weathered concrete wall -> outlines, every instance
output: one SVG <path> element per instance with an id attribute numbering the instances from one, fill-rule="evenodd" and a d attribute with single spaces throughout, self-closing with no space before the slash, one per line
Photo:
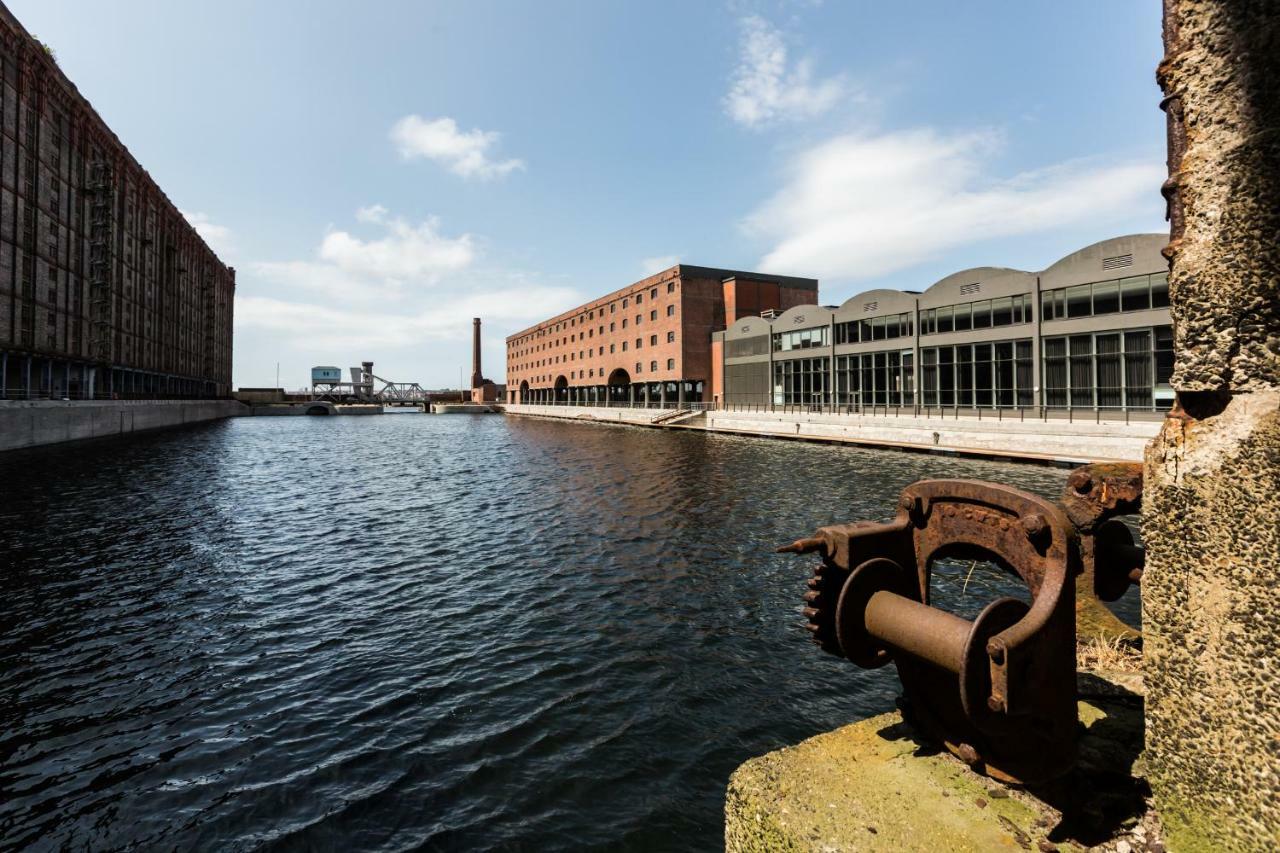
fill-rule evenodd
<path id="1" fill-rule="evenodd" d="M 674 409 L 639 409 L 615 407 L 540 406 L 536 405 L 508 405 L 503 407 L 504 412 L 516 415 L 527 415 L 568 419 L 584 421 L 648 425 L 656 418 L 673 413 Z"/>
<path id="2" fill-rule="evenodd" d="M 714 411 L 707 414 L 706 425 L 710 431 L 731 431 L 767 435 L 845 440 L 888 447 L 925 448 L 983 455 L 1010 455 L 1056 461 L 1072 465 L 1101 460 L 1140 461 L 1144 448 L 1158 429 L 1158 422 L 1100 423 L 1059 420 L 998 420 L 991 418 L 902 417 L 869 415 L 795 414 Z"/>
<path id="3" fill-rule="evenodd" d="M 1172 850 L 1272 850 L 1280 846 L 1280 451 L 1280 16 L 1269 0 L 1166 0 L 1166 56 L 1159 73 L 1170 121 L 1171 298 L 1177 363 L 1172 381 L 1180 402 L 1147 454 L 1143 526 L 1148 555 L 1142 593 L 1148 697 L 1147 741 L 1152 784 Z"/>
<path id="4" fill-rule="evenodd" d="M 0 403 L 0 451 L 45 445 L 183 425 L 247 414 L 249 408 L 236 401 L 210 400 L 208 401 L 13 401 Z"/>
<path id="5" fill-rule="evenodd" d="M 917 449 L 986 457 L 1018 458 L 1073 466 L 1099 460 L 1141 461 L 1144 449 L 1160 426 L 1157 421 L 1137 420 L 1130 423 L 1097 423 L 1054 419 L 1029 421 L 962 418 L 720 411 L 710 411 L 696 419 L 672 421 L 672 426 L 716 432 L 845 442 L 890 448 Z M 676 410 L 556 406 L 509 405 L 503 408 L 512 414 L 649 425 Z"/>

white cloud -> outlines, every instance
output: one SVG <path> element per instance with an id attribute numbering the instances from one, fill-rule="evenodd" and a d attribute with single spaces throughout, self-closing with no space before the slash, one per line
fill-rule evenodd
<path id="1" fill-rule="evenodd" d="M 852 94 L 846 80 L 839 76 L 818 80 L 813 79 L 811 62 L 806 58 L 789 64 L 787 50 L 781 32 L 759 16 L 751 15 L 740 20 L 742 33 L 739 63 L 733 75 L 730 90 L 724 99 L 725 110 L 733 120 L 748 127 L 758 127 L 780 121 L 810 118 L 828 111 L 844 98 Z"/>
<path id="2" fill-rule="evenodd" d="M 257 331 L 269 333 L 273 342 L 304 351 L 349 352 L 364 351 L 384 352 L 388 350 L 420 346 L 432 340 L 464 340 L 470 337 L 473 317 L 482 317 L 488 329 L 498 329 L 504 334 L 537 322 L 581 301 L 580 295 L 571 288 L 516 281 L 509 281 L 498 289 L 454 295 L 447 300 L 410 311 L 387 311 L 374 308 L 318 304 L 261 296 L 237 296 L 235 310 L 236 333 Z"/>
<path id="3" fill-rule="evenodd" d="M 438 284 L 443 276 L 468 268 L 476 256 L 473 239 L 469 234 L 451 238 L 440 233 L 439 219 L 432 217 L 416 225 L 392 216 L 380 204 L 357 210 L 356 219 L 363 223 L 380 226 L 384 233 L 376 238 L 364 239 L 344 230 L 330 230 L 324 235 L 314 259 L 255 263 L 251 269 L 269 280 L 350 302 L 373 299 L 397 299 L 405 292 L 406 286 L 431 287 Z"/>
<path id="4" fill-rule="evenodd" d="M 679 263 L 680 259 L 679 255 L 663 255 L 644 258 L 641 262 L 641 268 L 644 275 L 649 276 L 665 270 Z"/>
<path id="5" fill-rule="evenodd" d="M 1084 224 L 1100 227 L 1139 220 L 1160 208 L 1159 187 L 1164 176 L 1162 164 L 1145 162 L 1106 165 L 1087 161 L 1074 161 L 1000 180 L 988 176 L 988 159 L 1001 145 L 1001 136 L 986 131 L 948 136 L 927 129 L 882 134 L 840 136 L 802 152 L 791 165 L 789 178 L 779 192 L 753 212 L 743 224 L 748 232 L 774 244 L 761 261 L 761 269 L 824 277 L 866 279 L 916 265 L 948 249 L 986 240 Z"/>
<path id="6" fill-rule="evenodd" d="M 389 135 L 404 159 L 425 158 L 440 163 L 462 177 L 478 177 L 484 179 L 502 177 L 515 170 L 523 169 L 525 165 L 521 159 L 491 160 L 489 151 L 500 139 L 499 133 L 477 129 L 461 133 L 455 121 L 448 117 L 426 119 L 417 115 L 409 115 L 394 123 Z"/>
<path id="7" fill-rule="evenodd" d="M 368 206 L 357 209 L 355 216 L 358 221 L 365 223 L 380 223 L 384 221 L 388 212 L 387 208 L 379 204 Z"/>
<path id="8" fill-rule="evenodd" d="M 180 214 L 190 223 L 209 246 L 225 263 L 234 252 L 234 243 L 231 228 L 212 222 L 205 213 L 179 210 Z"/>

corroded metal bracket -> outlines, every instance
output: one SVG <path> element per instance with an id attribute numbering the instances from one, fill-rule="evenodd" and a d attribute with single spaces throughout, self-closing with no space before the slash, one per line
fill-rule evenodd
<path id="1" fill-rule="evenodd" d="M 1065 773 L 1074 763 L 1077 726 L 1075 676 L 1075 601 L 1077 577 L 1087 570 L 1105 597 L 1116 598 L 1141 574 L 1141 550 L 1116 516 L 1135 511 L 1141 496 L 1141 472 L 1136 466 L 1087 466 L 1072 473 L 1062 505 L 1001 484 L 964 480 L 925 480 L 903 491 L 895 518 L 887 523 L 860 522 L 826 527 L 780 551 L 820 554 L 822 558 L 805 595 L 808 627 L 818 645 L 867 669 L 895 662 L 904 688 L 904 714 L 973 768 L 1004 781 L 1033 784 Z M 991 602 L 973 622 L 929 606 L 929 581 L 933 561 L 947 557 L 989 560 L 1021 578 L 1028 590 L 1028 601 L 1007 597 Z"/>
<path id="2" fill-rule="evenodd" d="M 779 551 L 822 555 L 805 596 L 805 617 L 819 647 L 869 669 L 893 661 L 902 680 L 904 716 L 979 772 L 1013 783 L 1032 784 L 1065 774 L 1075 761 L 1076 715 L 1075 670 L 1075 594 L 1115 600 L 1142 577 L 1143 552 L 1118 516 L 1136 513 L 1142 504 L 1142 466 L 1086 465 L 1072 472 L 1060 504 L 1005 485 L 968 480 L 921 480 L 902 491 L 894 520 L 829 526 Z M 998 597 L 971 622 L 929 605 L 929 581 L 934 561 L 947 556 L 992 561 L 1027 584 L 1028 600 Z"/>

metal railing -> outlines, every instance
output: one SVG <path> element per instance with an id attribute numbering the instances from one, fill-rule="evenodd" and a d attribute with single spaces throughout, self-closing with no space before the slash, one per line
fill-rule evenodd
<path id="1" fill-rule="evenodd" d="M 905 417 L 947 419 L 967 419 L 1005 421 L 1066 421 L 1070 423 L 1155 423 L 1164 420 L 1165 412 L 1156 410 L 1138 410 L 1121 407 L 1093 407 L 1089 409 L 1045 406 L 1021 407 L 947 407 L 916 405 L 909 406 L 842 404 L 725 403 L 718 406 L 718 411 L 771 414 L 810 414 L 885 417 Z"/>

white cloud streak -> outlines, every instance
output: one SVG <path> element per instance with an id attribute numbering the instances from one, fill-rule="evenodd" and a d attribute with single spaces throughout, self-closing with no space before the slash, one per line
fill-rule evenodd
<path id="1" fill-rule="evenodd" d="M 500 133 L 476 129 L 466 132 L 460 131 L 454 119 L 447 117 L 429 119 L 416 115 L 408 115 L 396 122 L 391 129 L 390 137 L 402 157 L 407 160 L 422 158 L 431 160 L 444 166 L 454 173 L 465 178 L 491 179 L 504 177 L 513 171 L 525 169 L 525 162 L 520 159 L 492 160 L 490 150 L 498 143 Z"/>
<path id="2" fill-rule="evenodd" d="M 179 210 L 180 213 L 204 240 L 215 253 L 225 262 L 234 254 L 234 242 L 232 232 L 229 227 L 214 223 L 205 213 Z"/>
<path id="3" fill-rule="evenodd" d="M 644 258 L 640 264 L 643 275 L 648 276 L 666 270 L 680 262 L 680 255 L 672 255 L 664 255 Z"/>
<path id="4" fill-rule="evenodd" d="M 465 340 L 470 335 L 472 317 L 483 317 L 489 329 L 514 330 L 554 314 L 580 301 L 580 295 L 571 288 L 520 283 L 484 292 L 458 294 L 439 304 L 408 311 L 388 311 L 366 306 L 353 308 L 339 304 L 318 304 L 261 296 L 237 296 L 235 316 L 237 331 L 268 332 L 274 341 L 300 351 L 382 351 L 420 346 L 429 341 Z"/>
<path id="5" fill-rule="evenodd" d="M 852 280 L 866 279 L 915 266 L 949 249 L 982 241 L 1089 223 L 1100 227 L 1135 220 L 1158 208 L 1163 169 L 1159 163 L 1120 163 L 1070 162 L 1000 180 L 988 177 L 988 160 L 1001 146 L 1000 136 L 987 131 L 947 136 L 928 129 L 873 135 L 845 135 L 803 151 L 791 165 L 785 185 L 743 222 L 747 232 L 774 245 L 760 261 L 761 269 Z"/>
<path id="6" fill-rule="evenodd" d="M 763 18 L 753 15 L 739 21 L 742 32 L 739 61 L 732 78 L 730 89 L 724 100 L 725 111 L 735 121 L 752 129 L 783 121 L 808 119 L 826 112 L 852 93 L 846 80 L 841 75 L 820 80 L 813 79 L 812 62 L 805 58 L 790 64 L 782 33 Z"/>
<path id="7" fill-rule="evenodd" d="M 313 259 L 255 263 L 251 269 L 268 280 L 350 302 L 399 298 L 407 291 L 437 286 L 444 276 L 469 268 L 476 256 L 473 238 L 468 233 L 454 238 L 442 235 L 438 218 L 432 217 L 416 224 L 393 216 L 380 204 L 357 210 L 357 221 L 382 228 L 382 236 L 365 239 L 344 230 L 332 229 L 325 234 Z"/>

